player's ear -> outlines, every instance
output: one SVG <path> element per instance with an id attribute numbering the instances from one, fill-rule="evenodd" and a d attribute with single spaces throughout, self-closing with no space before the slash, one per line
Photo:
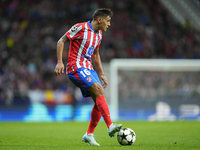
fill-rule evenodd
<path id="1" fill-rule="evenodd" d="M 97 20 L 97 21 L 100 25 L 102 18 L 100 17 L 98 17 Z"/>

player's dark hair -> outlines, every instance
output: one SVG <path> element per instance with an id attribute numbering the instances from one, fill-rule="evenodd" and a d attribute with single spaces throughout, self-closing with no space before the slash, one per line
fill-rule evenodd
<path id="1" fill-rule="evenodd" d="M 112 17 L 113 16 L 113 12 L 108 8 L 99 8 L 101 9 L 97 9 L 94 13 L 93 16 L 93 20 L 95 20 L 99 17 L 105 17 L 109 16 Z"/>

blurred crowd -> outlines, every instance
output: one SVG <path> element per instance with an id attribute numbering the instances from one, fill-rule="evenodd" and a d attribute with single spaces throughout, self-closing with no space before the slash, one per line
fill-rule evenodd
<path id="1" fill-rule="evenodd" d="M 167 58 L 171 59 L 175 58 L 184 59 L 200 59 L 200 32 L 194 29 L 191 23 L 187 21 L 183 25 L 173 19 L 170 13 L 160 4 L 158 0 L 106 0 L 99 0 L 95 1 L 91 0 L 84 1 L 80 0 L 61 0 L 57 1 L 43 0 L 2 0 L 0 4 L 0 73 L 0 103 L 8 103 L 15 97 L 26 97 L 28 90 L 38 89 L 43 90 L 47 89 L 52 90 L 60 89 L 63 90 L 71 90 L 72 84 L 65 75 L 58 77 L 54 76 L 54 69 L 57 62 L 56 49 L 56 45 L 58 40 L 70 27 L 76 23 L 91 20 L 93 12 L 98 8 L 105 7 L 109 8 L 113 11 L 114 15 L 111 22 L 111 26 L 109 30 L 103 34 L 103 40 L 100 49 L 101 61 L 108 62 L 114 58 Z M 66 44 L 63 56 L 64 63 L 67 63 L 67 56 L 68 44 Z"/>
<path id="2" fill-rule="evenodd" d="M 200 9 L 200 0 L 193 0 L 193 1 Z"/>

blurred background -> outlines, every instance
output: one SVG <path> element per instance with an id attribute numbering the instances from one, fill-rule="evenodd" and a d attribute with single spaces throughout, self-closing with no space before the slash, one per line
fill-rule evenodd
<path id="1" fill-rule="evenodd" d="M 84 1 L 80 0 L 61 0 L 57 1 L 43 0 L 1 0 L 0 3 L 0 121 L 48 122 L 55 121 L 88 121 L 90 118 L 90 112 L 94 102 L 89 98 L 84 99 L 78 89 L 69 80 L 65 74 L 58 77 L 54 76 L 54 69 L 57 63 L 56 46 L 58 39 L 73 25 L 79 22 L 84 22 L 92 19 L 92 14 L 97 8 L 108 7 L 113 11 L 114 15 L 111 22 L 111 27 L 103 35 L 103 40 L 100 46 L 100 54 L 104 69 L 110 83 L 110 62 L 114 59 L 182 59 L 200 59 L 200 0 L 194 0 L 114 0 L 99 0 L 95 1 L 91 0 Z M 200 120 L 200 71 L 198 70 L 191 72 L 178 72 L 174 71 L 166 73 L 164 72 L 129 71 L 121 69 L 118 73 L 120 79 L 118 82 L 119 108 L 119 120 Z M 66 65 L 67 57 L 69 42 L 65 46 L 63 54 L 63 60 Z M 110 89 L 112 85 L 105 90 L 107 100 L 110 106 Z M 155 112 L 165 112 L 156 117 Z"/>

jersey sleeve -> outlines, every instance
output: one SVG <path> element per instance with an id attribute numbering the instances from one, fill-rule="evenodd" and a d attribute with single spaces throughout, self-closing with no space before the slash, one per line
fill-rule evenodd
<path id="1" fill-rule="evenodd" d="M 80 36 L 81 33 L 80 32 L 82 29 L 82 25 L 78 24 L 73 25 L 66 33 L 66 37 L 67 36 L 69 40 L 73 40 L 77 38 L 79 36 Z"/>

